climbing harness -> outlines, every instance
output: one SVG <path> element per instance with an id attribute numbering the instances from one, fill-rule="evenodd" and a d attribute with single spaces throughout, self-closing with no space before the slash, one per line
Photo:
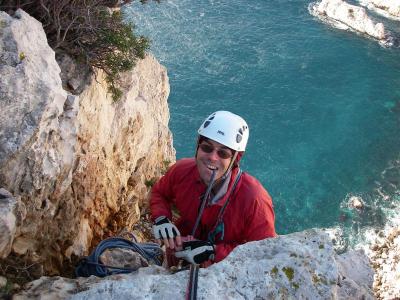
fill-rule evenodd
<path id="1" fill-rule="evenodd" d="M 138 243 L 132 234 L 134 240 L 132 241 L 119 237 L 108 238 L 100 242 L 99 244 L 92 252 L 89 256 L 82 259 L 80 261 L 75 269 L 75 273 L 76 277 L 88 277 L 92 275 L 103 277 L 115 274 L 120 274 L 133 272 L 138 269 L 108 266 L 101 263 L 100 257 L 103 252 L 108 249 L 119 248 L 129 249 L 140 254 L 148 262 L 152 262 L 160 266 L 162 263 L 159 258 L 163 256 L 162 251 L 159 245 L 155 243 Z"/>

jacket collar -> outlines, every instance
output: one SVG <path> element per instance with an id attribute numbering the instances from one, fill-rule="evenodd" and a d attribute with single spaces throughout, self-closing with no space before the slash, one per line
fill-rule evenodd
<path id="1" fill-rule="evenodd" d="M 234 167 L 231 171 L 231 173 L 229 178 L 229 182 L 226 189 L 225 193 L 216 201 L 218 202 L 211 204 L 213 205 L 217 205 L 222 207 L 227 200 L 228 197 L 232 188 L 237 175 L 239 171 L 239 167 Z M 195 167 L 196 169 L 194 177 L 196 183 L 200 185 L 201 189 L 205 191 L 207 188 L 207 186 L 201 179 L 196 165 Z"/>

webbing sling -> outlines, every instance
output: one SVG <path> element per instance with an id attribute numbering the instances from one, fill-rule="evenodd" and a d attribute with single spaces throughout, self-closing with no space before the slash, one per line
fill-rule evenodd
<path id="1" fill-rule="evenodd" d="M 242 169 L 239 169 L 238 173 L 236 176 L 235 181 L 232 188 L 229 193 L 228 197 L 223 206 L 220 210 L 215 224 L 213 229 L 208 235 L 208 241 L 209 241 L 213 244 L 215 244 L 215 238 L 218 233 L 222 232 L 220 240 L 222 241 L 224 237 L 224 228 L 223 217 L 225 210 L 231 199 L 231 197 L 238 183 L 242 173 Z"/>
<path id="2" fill-rule="evenodd" d="M 201 219 L 205 206 L 206 203 L 212 188 L 214 183 L 216 174 L 216 170 L 213 170 L 208 187 L 207 188 L 206 192 L 200 207 L 197 218 L 196 219 L 194 227 L 193 227 L 191 235 L 194 237 L 196 231 Z"/>

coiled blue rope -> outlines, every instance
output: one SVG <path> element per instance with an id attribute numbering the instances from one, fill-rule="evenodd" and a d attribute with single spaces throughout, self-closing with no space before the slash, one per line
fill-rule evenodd
<path id="1" fill-rule="evenodd" d="M 108 238 L 100 242 L 99 244 L 92 252 L 89 256 L 81 260 L 75 270 L 76 277 L 88 277 L 92 275 L 103 277 L 115 274 L 120 274 L 133 272 L 137 270 L 132 268 L 124 268 L 104 265 L 98 261 L 101 255 L 105 250 L 115 248 L 122 248 L 129 249 L 138 253 L 150 263 L 151 261 L 158 265 L 162 264 L 158 257 L 161 257 L 163 253 L 159 245 L 155 243 L 138 243 L 135 241 L 130 241 L 126 239 L 118 237 L 114 237 L 112 238 Z"/>

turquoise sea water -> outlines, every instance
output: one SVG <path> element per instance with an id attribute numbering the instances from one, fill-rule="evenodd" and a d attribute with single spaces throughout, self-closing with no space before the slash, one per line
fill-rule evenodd
<path id="1" fill-rule="evenodd" d="M 388 215 L 395 212 L 399 202 L 400 173 L 399 169 L 400 137 L 400 49 L 382 48 L 377 42 L 355 34 L 331 28 L 310 15 L 308 11 L 309 1 L 300 0 L 254 1 L 171 0 L 143 5 L 135 3 L 124 11 L 127 19 L 133 20 L 140 32 L 152 40 L 152 53 L 167 67 L 171 88 L 169 103 L 171 115 L 170 125 L 178 158 L 193 156 L 197 130 L 203 119 L 215 110 L 230 110 L 244 117 L 250 126 L 250 141 L 241 166 L 261 181 L 274 199 L 277 231 L 282 234 L 314 227 L 342 227 L 349 234 L 355 236 L 364 228 L 370 226 L 378 227 L 384 224 Z M 368 206 L 360 212 L 348 209 L 347 203 L 350 196 L 360 196 Z"/>

